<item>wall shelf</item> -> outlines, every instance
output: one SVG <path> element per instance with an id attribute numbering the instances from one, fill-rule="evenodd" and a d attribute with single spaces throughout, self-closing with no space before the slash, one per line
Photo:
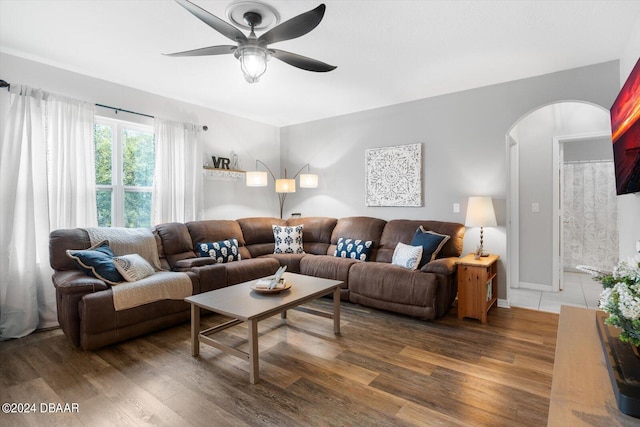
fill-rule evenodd
<path id="1" fill-rule="evenodd" d="M 233 181 L 235 182 L 240 181 L 244 179 L 245 171 L 240 170 L 222 169 L 203 166 L 203 171 L 207 180 Z"/>

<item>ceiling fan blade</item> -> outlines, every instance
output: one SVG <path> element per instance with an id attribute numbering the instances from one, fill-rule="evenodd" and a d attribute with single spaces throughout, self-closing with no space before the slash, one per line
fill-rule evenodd
<path id="1" fill-rule="evenodd" d="M 272 54 L 272 56 L 286 63 L 295 67 L 309 71 L 318 72 L 325 72 L 332 71 L 338 67 L 333 66 L 317 60 L 300 55 L 276 49 L 269 49 Z"/>
<path id="2" fill-rule="evenodd" d="M 237 42 L 246 41 L 246 37 L 240 30 L 223 20 L 187 0 L 174 0 L 179 4 L 199 19 L 215 30 L 232 40 Z"/>
<path id="3" fill-rule="evenodd" d="M 175 57 L 194 56 L 204 56 L 213 55 L 230 54 L 234 52 L 237 48 L 237 46 L 227 45 L 222 45 L 218 46 L 213 46 L 191 50 L 173 53 L 162 55 Z"/>
<path id="4" fill-rule="evenodd" d="M 299 37 L 313 30 L 321 21 L 324 15 L 326 7 L 323 3 L 314 9 L 299 15 L 276 26 L 259 37 L 259 42 L 265 42 L 266 44 L 270 44 Z"/>

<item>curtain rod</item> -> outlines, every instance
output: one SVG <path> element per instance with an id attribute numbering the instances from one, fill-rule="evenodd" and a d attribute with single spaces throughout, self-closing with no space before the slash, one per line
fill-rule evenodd
<path id="1" fill-rule="evenodd" d="M 105 105 L 96 103 L 95 105 L 98 107 L 101 107 L 114 110 L 117 112 L 122 112 L 129 113 L 146 117 L 151 118 L 155 118 L 154 116 L 143 113 L 141 113 L 124 109 Z"/>
<path id="2" fill-rule="evenodd" d="M 117 115 L 117 112 L 122 112 L 129 113 L 146 117 L 151 118 L 155 118 L 154 116 L 146 114 L 120 108 L 105 105 L 96 103 L 95 106 L 114 110 Z M 6 87 L 9 92 L 11 84 L 4 80 L 0 80 L 0 88 Z M 208 131 L 208 126 L 204 125 L 202 127 L 203 131 Z"/>

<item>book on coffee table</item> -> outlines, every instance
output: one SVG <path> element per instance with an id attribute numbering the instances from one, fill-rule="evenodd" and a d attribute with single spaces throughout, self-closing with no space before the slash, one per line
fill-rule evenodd
<path id="1" fill-rule="evenodd" d="M 286 283 L 284 278 L 282 276 L 288 267 L 282 265 L 277 271 L 274 276 L 258 280 L 255 285 L 255 288 L 260 289 L 270 289 L 268 290 L 279 288 L 285 288 Z"/>

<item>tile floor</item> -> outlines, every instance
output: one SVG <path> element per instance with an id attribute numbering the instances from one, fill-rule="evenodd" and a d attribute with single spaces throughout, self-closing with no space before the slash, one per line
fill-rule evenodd
<path id="1" fill-rule="evenodd" d="M 601 284 L 593 280 L 591 275 L 582 273 L 564 272 L 564 290 L 557 293 L 531 290 L 527 289 L 510 289 L 509 294 L 509 302 L 511 306 L 516 307 L 528 308 L 542 311 L 560 313 L 560 305 L 567 305 L 587 308 L 592 309 L 597 309 L 599 298 L 602 288 Z"/>

